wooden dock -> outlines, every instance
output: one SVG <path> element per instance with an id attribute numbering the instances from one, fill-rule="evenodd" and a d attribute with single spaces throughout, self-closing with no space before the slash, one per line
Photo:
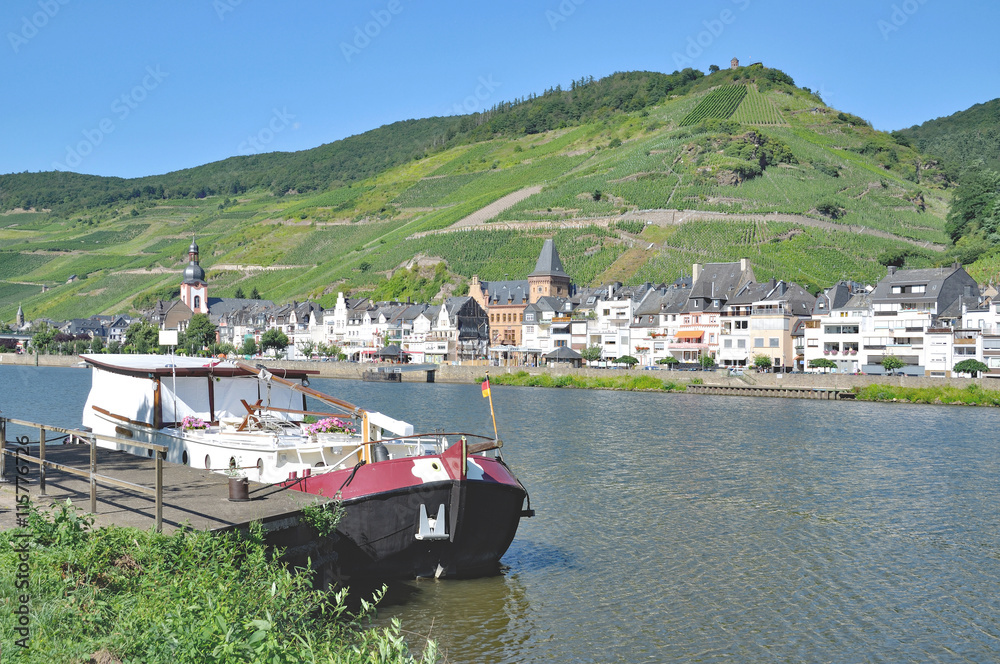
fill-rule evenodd
<path id="1" fill-rule="evenodd" d="M 687 392 L 699 394 L 715 394 L 724 395 L 811 399 L 836 400 L 851 400 L 855 399 L 855 393 L 848 389 L 832 389 L 805 387 L 783 387 L 731 386 L 703 385 L 687 385 Z"/>
<path id="2" fill-rule="evenodd" d="M 70 500 L 78 508 L 93 515 L 95 527 L 118 526 L 148 530 L 157 527 L 157 512 L 161 515 L 162 532 L 168 533 L 182 528 L 217 532 L 247 529 L 251 522 L 261 522 L 268 545 L 285 549 L 284 560 L 296 567 L 313 566 L 317 586 L 326 587 L 338 581 L 336 537 L 319 538 L 301 518 L 303 508 L 328 500 L 322 497 L 259 483 L 250 482 L 250 501 L 229 501 L 229 478 L 225 475 L 167 462 L 94 446 L 90 444 L 47 444 L 44 454 L 44 492 L 40 465 L 23 457 L 38 458 L 41 452 L 37 432 L 33 444 L 22 445 L 6 436 L 4 462 L 5 472 L 0 480 L 0 529 L 6 530 L 17 526 L 17 499 L 26 493 L 34 505 L 44 507 Z M 92 488 L 97 482 L 95 509 L 91 509 Z M 11 421 L 0 417 L 0 425 L 8 425 Z M 159 487 L 160 496 L 157 500 L 155 487 Z M 1 431 L 8 431 L 8 426 L 0 426 Z"/>

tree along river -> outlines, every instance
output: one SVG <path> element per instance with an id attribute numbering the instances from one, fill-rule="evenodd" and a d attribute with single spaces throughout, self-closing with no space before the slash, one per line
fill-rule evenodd
<path id="1" fill-rule="evenodd" d="M 398 617 L 415 645 L 424 634 L 436 639 L 450 663 L 737 661 L 851 662 L 1000 661 L 1000 559 L 997 431 L 1000 427 L 1000 409 L 505 387 L 492 388 L 504 456 L 529 491 L 537 517 L 523 520 L 500 576 L 471 580 L 393 582 L 377 616 L 380 623 Z M 418 430 L 492 432 L 488 403 L 475 385 L 381 384 L 316 379 L 313 387 L 415 424 Z M 90 381 L 85 370 L 0 367 L 0 409 L 7 416 L 76 426 Z"/>

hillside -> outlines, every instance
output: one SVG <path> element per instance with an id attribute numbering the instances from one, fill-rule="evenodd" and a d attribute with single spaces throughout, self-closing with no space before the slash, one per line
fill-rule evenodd
<path id="1" fill-rule="evenodd" d="M 62 318 L 124 311 L 175 291 L 192 234 L 197 236 L 213 294 L 229 296 L 254 289 L 274 301 L 313 298 L 330 307 L 339 289 L 388 297 L 401 293 L 458 292 L 474 273 L 487 280 L 527 275 L 545 237 L 554 237 L 567 270 L 577 283 L 670 281 L 690 271 L 690 263 L 751 258 L 758 278 L 781 277 L 816 288 L 843 278 L 875 280 L 885 273 L 881 261 L 921 266 L 946 262 L 944 175 L 919 152 L 849 114 L 828 107 L 780 71 L 755 66 L 706 75 L 690 70 L 669 75 L 639 72 L 579 82 L 469 116 L 406 121 L 310 151 L 241 157 L 139 181 L 52 173 L 0 176 L 0 321 L 11 321 L 20 302 L 28 316 Z M 399 277 L 399 267 L 421 266 Z"/>
<path id="2" fill-rule="evenodd" d="M 946 117 L 939 118 L 895 132 L 912 142 L 917 149 L 924 153 L 940 157 L 957 171 L 981 160 L 983 165 L 994 170 L 1000 170 L 1000 98 L 976 105 Z"/>

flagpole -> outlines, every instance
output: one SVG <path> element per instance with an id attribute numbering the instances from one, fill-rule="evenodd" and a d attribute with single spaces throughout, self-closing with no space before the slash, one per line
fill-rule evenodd
<path id="1" fill-rule="evenodd" d="M 486 391 L 489 399 L 491 414 L 494 429 L 495 437 L 495 441 L 498 441 L 499 439 L 496 422 L 494 409 L 492 399 L 492 395 L 491 390 L 489 384 L 488 373 L 487 371 L 485 380 L 487 388 Z"/>

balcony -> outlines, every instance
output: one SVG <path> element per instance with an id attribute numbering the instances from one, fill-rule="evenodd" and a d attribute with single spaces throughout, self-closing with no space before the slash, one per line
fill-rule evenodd
<path id="1" fill-rule="evenodd" d="M 975 345 L 977 340 L 973 338 L 954 338 L 954 345 Z"/>

